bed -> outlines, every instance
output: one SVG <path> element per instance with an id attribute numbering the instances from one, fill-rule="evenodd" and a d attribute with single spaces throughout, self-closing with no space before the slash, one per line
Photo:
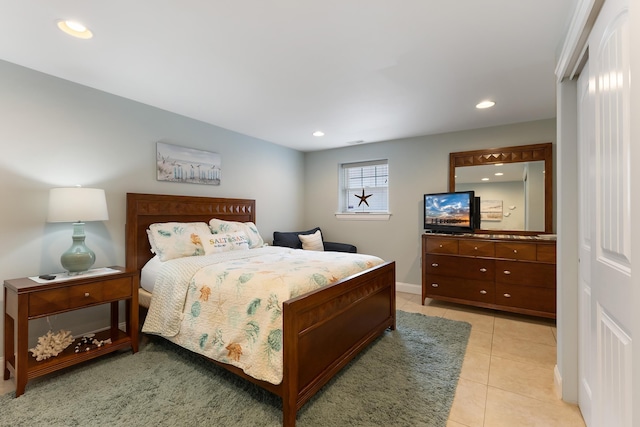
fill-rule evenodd
<path id="1" fill-rule="evenodd" d="M 387 329 L 395 329 L 395 262 L 386 262 L 321 288 L 282 302 L 282 381 L 278 384 L 256 379 L 231 364 L 211 361 L 279 396 L 283 402 L 283 426 L 295 426 L 297 411 L 345 365 Z M 228 221 L 255 223 L 255 200 L 246 199 L 216 198 L 128 193 L 126 219 L 126 269 L 141 271 L 143 267 L 153 256 L 147 233 L 151 224 L 171 222 L 208 222 L 212 218 Z M 140 304 L 148 308 L 151 295 L 140 288 Z"/>

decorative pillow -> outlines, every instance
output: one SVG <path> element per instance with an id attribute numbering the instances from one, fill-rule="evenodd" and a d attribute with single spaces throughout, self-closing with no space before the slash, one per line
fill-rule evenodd
<path id="1" fill-rule="evenodd" d="M 264 242 L 256 226 L 253 222 L 239 222 L 227 221 L 214 218 L 209 221 L 209 225 L 211 233 L 215 234 L 235 232 L 244 232 L 248 240 L 249 249 L 263 246 Z"/>
<path id="2" fill-rule="evenodd" d="M 287 247 L 295 249 L 302 249 L 302 244 L 299 235 L 307 235 L 312 234 L 321 229 L 317 227 L 308 231 L 292 232 L 281 232 L 275 231 L 273 234 L 273 245 L 276 246 Z"/>
<path id="3" fill-rule="evenodd" d="M 201 236 L 207 236 L 212 233 L 206 223 L 202 222 L 186 223 L 170 222 L 168 223 L 159 223 L 151 224 L 148 231 L 149 240 L 151 245 L 152 252 L 156 253 L 161 261 L 167 261 L 171 259 L 189 256 L 197 256 L 204 255 L 205 251 L 201 241 Z"/>
<path id="4" fill-rule="evenodd" d="M 206 255 L 235 250 L 248 250 L 249 247 L 247 235 L 241 231 L 242 232 L 228 233 L 210 234 L 206 237 L 201 239 Z"/>
<path id="5" fill-rule="evenodd" d="M 302 234 L 298 235 L 299 238 L 302 243 L 302 248 L 306 250 L 319 251 L 324 251 L 324 247 L 321 233 L 320 229 L 314 233 L 307 235 Z"/>

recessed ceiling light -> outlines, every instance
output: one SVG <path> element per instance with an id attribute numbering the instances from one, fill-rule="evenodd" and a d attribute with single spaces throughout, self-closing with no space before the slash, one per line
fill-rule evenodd
<path id="1" fill-rule="evenodd" d="M 501 176 L 505 175 L 501 172 L 498 172 L 493 175 L 497 176 Z"/>
<path id="2" fill-rule="evenodd" d="M 503 166 L 503 163 L 496 163 L 495 166 Z"/>
<path id="3" fill-rule="evenodd" d="M 489 178 L 482 178 L 481 181 L 489 181 Z"/>
<path id="4" fill-rule="evenodd" d="M 77 38 L 85 39 L 89 39 L 93 37 L 92 33 L 87 27 L 80 23 L 76 21 L 68 20 L 61 20 L 57 22 L 58 28 L 67 34 Z"/>
<path id="5" fill-rule="evenodd" d="M 486 100 L 477 104 L 476 107 L 478 109 L 484 109 L 492 107 L 496 104 L 495 103 L 494 101 Z"/>
<path id="6" fill-rule="evenodd" d="M 325 135 L 324 132 L 318 130 L 318 131 L 313 132 L 313 134 L 312 135 L 316 137 L 320 137 Z"/>

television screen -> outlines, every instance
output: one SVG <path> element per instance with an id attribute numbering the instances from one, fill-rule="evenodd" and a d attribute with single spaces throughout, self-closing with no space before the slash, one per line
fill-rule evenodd
<path id="1" fill-rule="evenodd" d="M 475 200 L 474 191 L 467 191 L 463 192 L 456 192 L 424 194 L 424 229 L 441 232 L 473 232 L 475 224 L 474 205 Z"/>

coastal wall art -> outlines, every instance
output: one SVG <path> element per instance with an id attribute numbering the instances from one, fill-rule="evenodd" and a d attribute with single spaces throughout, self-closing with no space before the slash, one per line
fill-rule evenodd
<path id="1" fill-rule="evenodd" d="M 501 221 L 503 216 L 503 200 L 481 200 L 480 213 L 481 221 Z"/>
<path id="2" fill-rule="evenodd" d="M 157 180 L 162 181 L 214 185 L 220 185 L 221 179 L 221 158 L 220 154 L 161 142 L 157 142 Z"/>

